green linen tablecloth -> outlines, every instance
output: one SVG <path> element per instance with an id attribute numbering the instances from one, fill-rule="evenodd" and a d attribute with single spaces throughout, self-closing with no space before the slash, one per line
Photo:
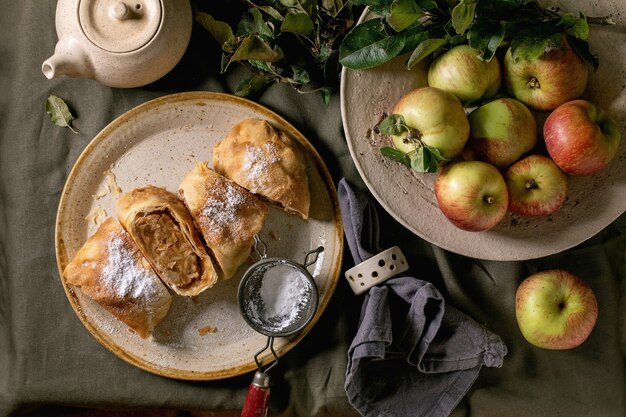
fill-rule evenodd
<path id="1" fill-rule="evenodd" d="M 40 65 L 52 52 L 57 39 L 54 25 L 55 1 L 2 1 L 0 20 L 0 416 L 16 414 L 30 409 L 33 415 L 43 415 L 45 408 L 54 405 L 106 408 L 135 407 L 162 407 L 192 410 L 227 410 L 240 408 L 252 375 L 208 382 L 178 381 L 157 376 L 128 365 L 99 344 L 81 324 L 66 298 L 57 271 L 54 248 L 54 224 L 59 197 L 71 167 L 90 140 L 113 119 L 138 104 L 169 93 L 198 90 L 231 92 L 244 74 L 238 70 L 219 75 L 219 48 L 202 28 L 195 25 L 188 51 L 173 72 L 157 82 L 142 88 L 124 90 L 105 87 L 92 80 L 62 78 L 49 81 L 41 74 Z M 398 244 L 406 253 L 420 278 L 431 281 L 447 296 L 447 301 L 502 337 L 510 350 L 501 369 L 483 369 L 477 382 L 455 410 L 453 416 L 507 416 L 622 417 L 626 415 L 625 340 L 626 322 L 624 253 L 626 240 L 626 216 L 622 217 L 589 241 L 561 254 L 524 262 L 492 262 L 475 260 L 444 251 L 416 237 L 384 213 L 382 220 L 383 247 Z M 288 416 L 355 416 L 344 391 L 347 349 L 356 330 L 361 299 L 353 295 L 342 278 L 328 308 L 316 326 L 273 370 L 272 413 Z M 568 268 L 585 279 L 596 293 L 600 316 L 591 337 L 580 347 L 566 351 L 546 351 L 531 346 L 522 338 L 515 320 L 514 297 L 516 286 L 529 274 L 547 268 Z M 323 157 L 336 182 L 342 177 L 364 187 L 351 159 L 342 131 L 338 93 L 326 107 L 317 95 L 300 95 L 286 86 L 274 85 L 257 100 L 286 118 L 306 135 Z M 53 125 L 43 109 L 49 93 L 65 98 L 78 117 L 74 123 L 79 135 Z"/>

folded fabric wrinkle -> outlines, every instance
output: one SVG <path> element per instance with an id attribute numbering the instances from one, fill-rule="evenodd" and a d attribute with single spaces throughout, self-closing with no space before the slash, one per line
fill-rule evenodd
<path id="1" fill-rule="evenodd" d="M 448 416 L 474 383 L 482 366 L 501 368 L 507 349 L 500 337 L 477 323 L 468 316 L 446 303 L 442 295 L 430 282 L 410 276 L 394 277 L 370 289 L 364 296 L 357 333 L 349 348 L 345 387 L 350 404 L 364 416 L 424 416 L 433 417 Z M 353 188 L 345 178 L 337 184 L 346 240 L 356 265 L 379 252 L 379 225 L 376 207 L 367 194 Z"/>

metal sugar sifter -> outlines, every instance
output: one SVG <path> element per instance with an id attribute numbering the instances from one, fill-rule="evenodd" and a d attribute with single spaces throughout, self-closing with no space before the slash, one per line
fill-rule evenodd
<path id="1" fill-rule="evenodd" d="M 264 347 L 254 355 L 254 359 L 258 369 L 249 388 L 242 412 L 241 417 L 266 416 L 269 404 L 270 382 L 268 371 L 278 363 L 278 357 L 273 346 L 274 338 L 293 335 L 303 329 L 312 319 L 318 307 L 318 292 L 316 284 L 307 268 L 315 263 L 324 248 L 320 246 L 306 254 L 303 265 L 285 258 L 267 258 L 267 247 L 257 234 L 254 238 L 253 256 L 259 259 L 243 274 L 238 290 L 238 304 L 244 320 L 256 331 L 268 337 Z M 258 357 L 269 348 L 274 360 L 264 370 Z"/>

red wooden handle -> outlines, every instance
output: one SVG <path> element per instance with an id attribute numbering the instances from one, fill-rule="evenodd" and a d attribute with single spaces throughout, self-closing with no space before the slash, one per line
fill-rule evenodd
<path id="1" fill-rule="evenodd" d="M 242 411 L 241 417 L 266 417 L 268 411 L 269 403 L 270 387 L 260 387 L 252 383 L 249 388 Z"/>

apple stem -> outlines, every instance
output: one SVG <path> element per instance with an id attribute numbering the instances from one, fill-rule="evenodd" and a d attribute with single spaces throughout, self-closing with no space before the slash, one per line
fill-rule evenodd
<path id="1" fill-rule="evenodd" d="M 492 196 L 486 196 L 482 199 L 488 204 L 493 204 L 494 202 L 494 197 Z"/>
<path id="2" fill-rule="evenodd" d="M 420 131 L 416 129 L 410 128 L 408 133 L 406 137 L 403 140 L 404 143 L 416 143 L 416 142 L 421 144 L 421 140 L 423 136 L 423 135 Z"/>
<path id="3" fill-rule="evenodd" d="M 535 77 L 531 77 L 531 78 L 528 83 L 527 86 L 532 89 L 538 89 L 540 88 L 540 84 L 538 79 Z"/>
<path id="4" fill-rule="evenodd" d="M 529 179 L 531 180 L 527 181 L 525 185 L 526 189 L 534 189 L 538 188 L 538 184 L 536 183 L 534 179 Z"/>

